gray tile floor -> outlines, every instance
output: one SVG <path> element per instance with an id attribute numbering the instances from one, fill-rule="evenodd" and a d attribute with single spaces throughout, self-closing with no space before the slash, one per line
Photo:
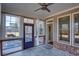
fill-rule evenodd
<path id="1" fill-rule="evenodd" d="M 66 51 L 64 51 L 57 49 L 53 47 L 53 48 L 49 45 L 40 45 L 40 46 L 27 49 L 26 50 L 15 53 L 14 53 L 7 56 L 72 56 L 72 54 L 71 54 Z"/>

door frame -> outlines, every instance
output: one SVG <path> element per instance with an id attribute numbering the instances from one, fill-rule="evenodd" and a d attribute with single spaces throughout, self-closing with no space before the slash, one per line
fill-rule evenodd
<path id="1" fill-rule="evenodd" d="M 52 31 L 51 31 L 53 35 L 52 40 L 53 42 L 54 36 L 54 21 L 53 20 L 55 19 L 52 19 L 54 18 L 50 19 L 46 21 L 46 41 L 47 45 L 49 41 L 48 42 L 49 38 L 49 34 L 48 29 L 49 31 L 48 27 L 50 23 L 52 27 Z"/>
<path id="2" fill-rule="evenodd" d="M 48 32 L 47 30 L 48 33 L 48 44 L 50 41 L 51 40 L 53 43 L 53 35 L 52 37 L 53 33 L 53 24 L 47 24 Z M 50 35 L 49 32 L 49 25 L 51 28 L 51 36 L 49 36 Z M 49 37 L 50 39 L 49 41 Z"/>
<path id="3" fill-rule="evenodd" d="M 33 47 L 35 42 L 34 41 L 34 24 L 24 23 L 23 29 L 24 27 L 23 31 L 24 29 L 23 34 L 23 49 L 25 49 L 25 44 L 24 46 L 25 42 L 25 26 L 32 26 L 32 35 L 33 45 Z"/>

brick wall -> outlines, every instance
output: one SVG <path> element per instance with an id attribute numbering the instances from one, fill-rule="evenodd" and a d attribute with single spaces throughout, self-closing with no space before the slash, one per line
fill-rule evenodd
<path id="1" fill-rule="evenodd" d="M 78 47 L 70 46 L 65 44 L 59 43 L 55 41 L 54 40 L 53 45 L 54 47 L 64 51 L 68 51 L 70 53 L 75 55 L 79 55 L 79 48 Z"/>

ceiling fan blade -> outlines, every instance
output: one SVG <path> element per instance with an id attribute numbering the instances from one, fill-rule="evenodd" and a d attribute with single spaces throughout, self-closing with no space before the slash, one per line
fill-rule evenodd
<path id="1" fill-rule="evenodd" d="M 41 8 L 39 8 L 35 10 L 35 12 L 39 10 L 41 10 Z"/>
<path id="2" fill-rule="evenodd" d="M 46 10 L 49 12 L 52 12 L 47 8 Z"/>
<path id="3" fill-rule="evenodd" d="M 49 6 L 55 4 L 53 3 L 38 3 L 39 5 L 44 6 Z"/>
<path id="4" fill-rule="evenodd" d="M 53 5 L 55 3 L 48 3 L 47 6 Z"/>

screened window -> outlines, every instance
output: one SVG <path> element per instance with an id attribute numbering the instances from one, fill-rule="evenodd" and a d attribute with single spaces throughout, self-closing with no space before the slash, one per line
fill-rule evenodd
<path id="1" fill-rule="evenodd" d="M 75 14 L 74 17 L 74 31 L 75 39 L 75 43 L 79 43 L 79 13 L 77 14 Z"/>
<path id="2" fill-rule="evenodd" d="M 10 53 L 16 52 L 17 51 L 22 50 L 22 40 L 16 39 L 16 40 L 4 41 L 2 43 L 2 51 L 4 55 Z"/>
<path id="3" fill-rule="evenodd" d="M 20 26 L 19 22 L 20 24 L 19 20 L 20 22 L 20 17 L 10 15 L 6 15 L 5 18 L 5 37 L 9 37 L 7 38 L 12 37 L 19 37 L 19 24 Z"/>
<path id="4" fill-rule="evenodd" d="M 39 35 L 44 35 L 44 27 L 45 29 L 44 25 L 44 21 L 39 21 Z"/>
<path id="5" fill-rule="evenodd" d="M 25 18 L 24 19 L 24 23 L 29 23 L 33 24 L 34 22 L 34 20 L 33 19 Z"/>
<path id="6" fill-rule="evenodd" d="M 68 41 L 69 42 L 70 41 L 69 36 L 70 38 L 70 16 L 67 16 L 59 18 L 59 40 Z"/>

